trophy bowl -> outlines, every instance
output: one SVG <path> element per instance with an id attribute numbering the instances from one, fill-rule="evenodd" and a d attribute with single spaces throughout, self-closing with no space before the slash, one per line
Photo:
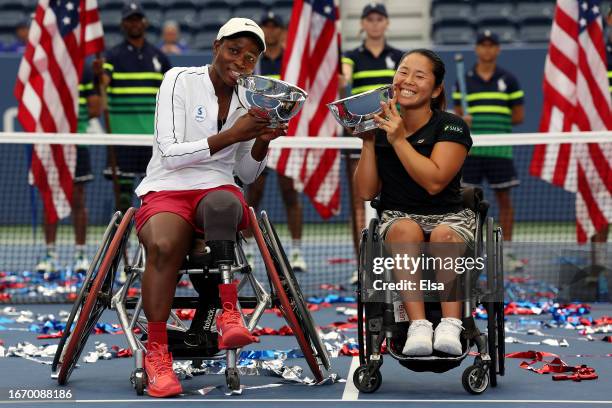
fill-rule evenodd
<path id="1" fill-rule="evenodd" d="M 252 109 L 256 115 L 262 118 L 270 120 L 269 128 L 275 128 L 281 123 L 286 123 L 300 111 L 308 95 L 305 91 L 296 86 L 280 80 L 257 75 L 245 75 L 240 77 L 237 82 L 239 86 L 238 95 L 241 102 L 247 109 Z"/>
<path id="2" fill-rule="evenodd" d="M 391 84 L 381 87 L 326 104 L 336 119 L 342 126 L 351 130 L 354 135 L 378 128 L 373 119 L 374 115 L 383 112 L 379 102 L 388 102 L 393 96 L 393 88 Z"/>

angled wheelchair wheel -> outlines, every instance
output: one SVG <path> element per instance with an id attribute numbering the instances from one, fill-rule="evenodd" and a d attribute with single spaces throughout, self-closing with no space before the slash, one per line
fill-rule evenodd
<path id="1" fill-rule="evenodd" d="M 129 239 L 129 235 L 133 224 L 134 208 L 130 208 L 122 218 L 113 235 L 111 240 L 103 254 L 97 272 L 88 290 L 83 292 L 82 306 L 77 304 L 78 309 L 75 313 L 78 317 L 74 328 L 67 337 L 66 344 L 58 358 L 57 367 L 59 365 L 58 382 L 61 386 L 66 384 L 87 342 L 88 338 L 105 309 L 110 306 L 110 302 L 113 294 L 113 284 L 118 267 L 122 259 L 124 247 Z"/>
<path id="2" fill-rule="evenodd" d="M 494 237 L 494 225 L 492 217 L 487 217 L 487 224 L 485 240 L 485 248 L 487 259 L 487 283 L 488 297 L 489 301 L 485 305 L 487 312 L 487 331 L 488 351 L 491 361 L 489 368 L 490 384 L 493 388 L 497 386 L 498 361 L 498 346 L 499 344 L 497 323 L 498 325 L 497 313 L 498 307 L 495 301 L 495 297 L 497 289 L 497 281 L 496 272 L 497 266 L 496 253 L 496 249 Z"/>
<path id="3" fill-rule="evenodd" d="M 306 302 L 276 233 L 265 212 L 262 212 L 261 229 L 254 212 L 251 208 L 250 215 L 251 226 L 275 292 L 280 304 L 279 307 L 283 315 L 292 329 L 306 360 L 316 380 L 320 381 L 324 380 L 317 358 L 326 369 L 330 369 L 330 361 L 327 351 L 320 338 L 311 315 L 308 310 Z"/>
<path id="4" fill-rule="evenodd" d="M 56 373 L 59 362 L 63 356 L 65 344 L 71 333 L 74 320 L 78 316 L 84 305 L 86 296 L 90 291 L 94 280 L 97 275 L 102 257 L 107 251 L 119 223 L 121 216 L 121 212 L 116 212 L 112 217 L 103 235 L 102 242 L 97 251 L 92 261 L 83 281 L 77 297 L 74 302 L 56 351 L 52 365 L 52 373 Z"/>

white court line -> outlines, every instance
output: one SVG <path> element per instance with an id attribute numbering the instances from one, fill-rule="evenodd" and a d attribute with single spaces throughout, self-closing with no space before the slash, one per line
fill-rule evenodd
<path id="1" fill-rule="evenodd" d="M 359 356 L 354 356 L 351 362 L 345 385 L 344 391 L 342 397 L 342 401 L 353 401 L 358 400 L 359 392 L 352 381 L 353 375 L 355 371 L 359 365 Z"/>
<path id="2" fill-rule="evenodd" d="M 164 403 L 178 403 L 195 402 L 200 404 L 207 402 L 242 403 L 281 402 L 344 402 L 340 399 L 235 399 L 230 397 L 223 399 L 210 399 L 206 398 L 196 399 L 157 399 L 153 398 L 127 399 L 89 400 L 27 400 L 19 401 L 15 400 L 7 401 L 0 401 L 0 404 L 39 403 L 64 403 L 68 402 L 79 403 Z M 486 400 L 466 399 L 370 399 L 357 401 L 370 404 L 377 403 L 462 403 L 470 404 L 519 403 L 523 404 L 528 403 L 532 404 L 543 403 L 566 404 L 591 404 L 612 405 L 612 401 L 602 401 L 596 400 L 592 401 L 578 400 L 498 400 L 490 399 Z M 355 403 L 355 401 L 350 401 L 350 403 Z"/>

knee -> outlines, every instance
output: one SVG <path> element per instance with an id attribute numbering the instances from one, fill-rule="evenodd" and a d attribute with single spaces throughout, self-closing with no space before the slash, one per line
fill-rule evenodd
<path id="1" fill-rule="evenodd" d="M 424 241 L 424 237 L 423 233 L 421 229 L 415 222 L 411 221 L 403 220 L 394 223 L 390 228 L 386 238 L 391 242 L 398 243 L 418 243 Z"/>
<path id="2" fill-rule="evenodd" d="M 242 212 L 242 205 L 240 201 L 233 193 L 226 191 L 217 191 L 209 194 L 203 201 L 203 211 L 204 221 L 211 220 L 215 220 L 219 221 L 237 218 Z"/>
<path id="3" fill-rule="evenodd" d="M 166 265 L 170 264 L 174 254 L 176 253 L 176 248 L 174 244 L 168 239 L 161 237 L 160 238 L 150 243 L 146 247 L 146 255 L 147 263 L 150 262 L 159 270 L 164 268 Z"/>
<path id="4" fill-rule="evenodd" d="M 452 230 L 449 226 L 445 225 L 440 225 L 432 230 L 430 237 L 430 242 L 446 243 L 457 242 L 461 242 L 461 240 L 458 236 L 456 232 Z"/>

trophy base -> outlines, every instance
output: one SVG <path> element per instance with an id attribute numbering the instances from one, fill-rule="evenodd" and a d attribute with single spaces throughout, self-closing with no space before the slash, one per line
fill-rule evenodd
<path id="1" fill-rule="evenodd" d="M 373 119 L 369 119 L 356 125 L 354 129 L 353 130 L 353 134 L 358 134 L 366 132 L 374 129 L 378 129 L 378 127 L 376 123 L 375 123 Z"/>

